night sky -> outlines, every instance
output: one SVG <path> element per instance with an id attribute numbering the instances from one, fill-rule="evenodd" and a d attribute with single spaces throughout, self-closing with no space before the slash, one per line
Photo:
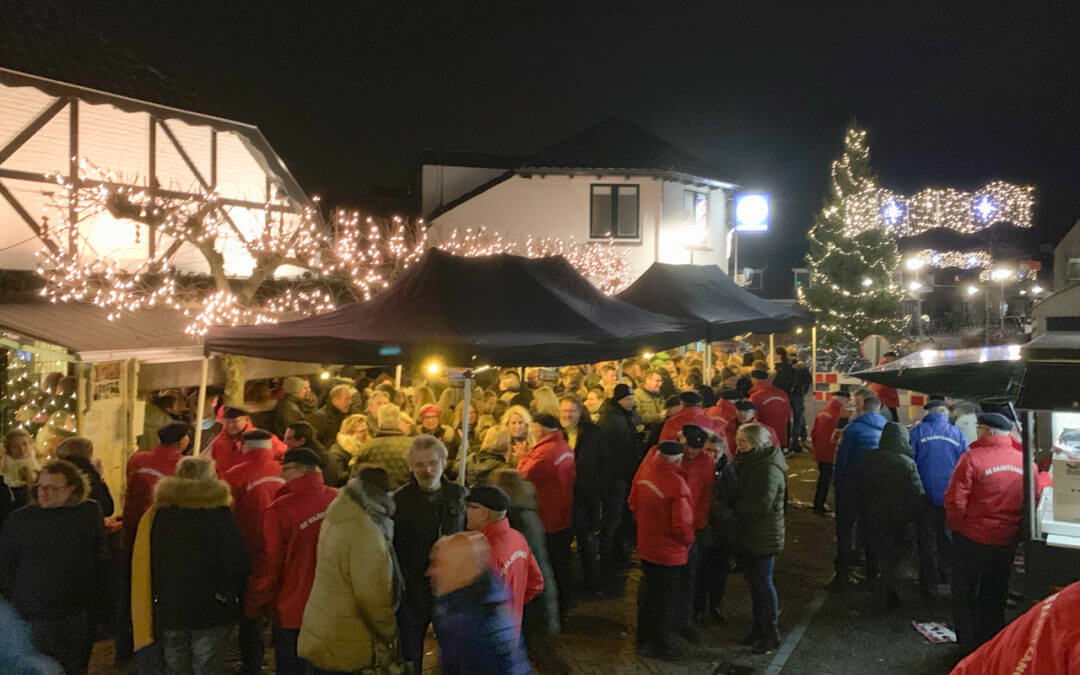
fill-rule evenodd
<path id="1" fill-rule="evenodd" d="M 825 194 L 829 163 L 839 151 L 843 129 L 852 118 L 869 129 L 873 166 L 886 187 L 909 193 L 928 186 L 976 189 L 995 178 L 1037 186 L 1035 243 L 1056 243 L 1080 213 L 1080 3 L 965 3 L 863 3 L 865 10 L 829 10 L 824 3 L 799 3 L 803 10 L 762 8 L 768 3 L 522 3 L 504 2 L 291 3 L 282 10 L 257 2 L 175 3 L 111 2 L 87 4 L 71 15 L 191 90 L 216 112 L 259 125 L 307 191 L 323 195 L 324 203 L 363 206 L 367 195 L 408 187 L 419 148 L 437 148 L 494 152 L 531 152 L 612 114 L 630 120 L 719 166 L 734 182 L 773 193 L 775 230 L 747 248 L 770 248 L 795 263 L 805 248 L 804 232 Z"/>

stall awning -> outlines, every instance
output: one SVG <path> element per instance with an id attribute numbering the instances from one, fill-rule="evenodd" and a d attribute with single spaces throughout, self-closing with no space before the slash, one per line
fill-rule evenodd
<path id="1" fill-rule="evenodd" d="M 1028 362 L 1017 404 L 1020 408 L 1034 410 L 1080 410 L 1080 332 L 1076 331 L 1046 332 L 1024 347 L 1025 358 Z"/>
<path id="2" fill-rule="evenodd" d="M 183 361 L 201 358 L 201 346 L 182 331 L 188 322 L 181 312 L 169 309 L 146 309 L 110 321 L 106 310 L 87 303 L 52 303 L 34 294 L 20 293 L 0 296 L 0 329 L 16 338 L 24 337 L 54 344 L 69 350 L 76 360 L 91 362 L 136 358 L 146 363 Z"/>
<path id="3" fill-rule="evenodd" d="M 1015 399 L 1025 367 L 1020 344 L 949 350 L 922 350 L 887 364 L 851 374 L 854 377 L 905 390 L 983 402 L 1003 402 Z"/>
<path id="4" fill-rule="evenodd" d="M 759 297 L 742 288 L 716 265 L 677 265 L 656 262 L 625 290 L 616 295 L 617 299 L 643 309 L 679 318 L 692 323 L 698 333 L 697 338 L 712 341 L 724 340 L 745 332 L 766 333 L 788 332 L 798 326 L 809 326 L 815 323 L 814 315 L 804 309 L 782 305 Z"/>

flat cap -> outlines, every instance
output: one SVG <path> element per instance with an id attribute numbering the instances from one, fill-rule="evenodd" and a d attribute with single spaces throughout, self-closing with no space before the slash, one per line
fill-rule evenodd
<path id="1" fill-rule="evenodd" d="M 482 485 L 477 485 L 470 489 L 468 495 L 465 499 L 466 503 L 473 503 L 481 505 L 493 511 L 500 512 L 507 511 L 511 505 L 510 499 L 506 493 L 496 486 Z"/>
<path id="2" fill-rule="evenodd" d="M 1010 431 L 1013 427 L 1012 421 L 1004 415 L 997 413 L 983 413 L 978 416 L 977 421 L 979 425 L 984 425 L 997 430 L 1006 431 Z"/>
<path id="3" fill-rule="evenodd" d="M 307 448 L 302 447 L 288 450 L 285 452 L 281 460 L 281 464 L 295 463 L 310 466 L 322 467 L 322 462 L 318 455 L 312 450 Z"/>
<path id="4" fill-rule="evenodd" d="M 683 445 L 676 441 L 664 441 L 659 444 L 658 448 L 658 452 L 664 455 L 673 456 L 682 455 L 684 452 Z"/>

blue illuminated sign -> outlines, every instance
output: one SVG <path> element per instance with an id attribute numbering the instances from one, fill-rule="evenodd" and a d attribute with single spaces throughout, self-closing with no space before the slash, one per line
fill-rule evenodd
<path id="1" fill-rule="evenodd" d="M 752 231 L 757 232 L 768 230 L 770 209 L 769 204 L 769 194 L 742 194 L 735 197 L 735 230 L 742 232 Z"/>

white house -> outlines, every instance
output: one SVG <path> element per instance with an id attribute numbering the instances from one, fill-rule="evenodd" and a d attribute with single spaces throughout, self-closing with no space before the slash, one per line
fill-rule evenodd
<path id="1" fill-rule="evenodd" d="M 716 264 L 727 270 L 730 245 L 729 204 L 736 185 L 725 179 L 717 168 L 637 126 L 616 118 L 609 118 L 526 157 L 452 152 L 428 152 L 420 169 L 422 211 L 435 241 L 453 228 L 483 227 L 515 237 L 550 236 L 579 242 L 610 239 L 630 249 L 633 278 L 654 262 Z"/>

